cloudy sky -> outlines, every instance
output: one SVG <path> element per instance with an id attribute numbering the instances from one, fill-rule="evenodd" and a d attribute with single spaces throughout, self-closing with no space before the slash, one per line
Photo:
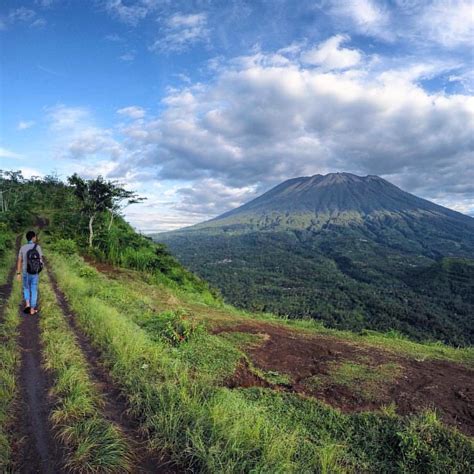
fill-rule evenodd
<path id="1" fill-rule="evenodd" d="M 145 232 L 172 229 L 207 219 L 246 201 L 284 180 L 296 176 L 347 170 L 360 175 L 377 174 L 415 194 L 474 216 L 474 21 L 473 0 L 100 0 L 1 0 L 0 11 L 0 169 L 20 169 L 28 176 L 56 173 L 63 178 L 75 172 L 89 178 L 98 174 L 118 181 L 148 197 L 147 203 L 129 208 L 125 213 L 134 225 Z"/>

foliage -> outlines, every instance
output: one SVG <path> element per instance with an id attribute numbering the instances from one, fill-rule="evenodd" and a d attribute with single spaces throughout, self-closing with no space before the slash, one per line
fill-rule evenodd
<path id="1" fill-rule="evenodd" d="M 77 197 L 81 205 L 80 211 L 86 215 L 88 219 L 89 235 L 89 247 L 93 246 L 94 231 L 93 226 L 94 221 L 98 215 L 106 212 L 110 212 L 110 219 L 108 227 L 109 231 L 112 224 L 114 214 L 120 210 L 122 201 L 126 201 L 128 205 L 140 202 L 144 199 L 139 197 L 135 192 L 127 190 L 121 187 L 115 182 L 105 180 L 100 176 L 95 179 L 85 180 L 76 174 L 68 177 L 68 183 L 72 186 L 74 195 Z"/>
<path id="2" fill-rule="evenodd" d="M 181 309 L 174 311 L 169 310 L 153 316 L 142 323 L 142 327 L 149 332 L 153 334 L 155 338 L 161 338 L 174 345 L 178 345 L 182 343 L 187 342 L 194 336 L 203 332 L 204 327 L 201 322 L 197 320 L 194 316 Z"/>
<path id="3" fill-rule="evenodd" d="M 76 241 L 72 239 L 57 239 L 51 244 L 50 248 L 54 251 L 63 255 L 70 255 L 78 253 L 78 247 Z"/>
<path id="4" fill-rule="evenodd" d="M 269 312 L 291 318 L 312 318 L 330 327 L 358 332 L 369 329 L 385 332 L 395 330 L 415 340 L 438 340 L 457 346 L 465 346 L 474 343 L 474 327 L 471 323 L 471 316 L 474 312 L 474 259 L 460 257 L 430 258 L 414 247 L 410 250 L 391 247 L 381 234 L 375 234 L 376 228 L 371 229 L 371 238 L 359 230 L 348 227 L 307 234 L 302 231 L 273 232 L 258 232 L 242 234 L 201 232 L 176 233 L 155 237 L 167 244 L 181 262 L 220 290 L 228 303 L 253 311 Z"/>

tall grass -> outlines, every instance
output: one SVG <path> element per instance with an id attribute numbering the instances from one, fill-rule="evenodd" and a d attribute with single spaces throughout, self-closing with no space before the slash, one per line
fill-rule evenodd
<path id="1" fill-rule="evenodd" d="M 15 281 L 13 287 L 13 291 L 5 308 L 3 319 L 0 324 L 0 472 L 8 472 L 12 465 L 12 440 L 14 409 L 14 402 L 18 391 L 17 372 L 20 365 L 21 358 L 18 343 L 19 307 L 21 299 L 20 290 L 20 284 Z"/>
<path id="2" fill-rule="evenodd" d="M 216 336 L 200 334 L 179 346 L 164 342 L 146 327 L 141 327 L 140 311 L 147 310 L 143 298 L 132 298 L 129 288 L 88 270 L 78 258 L 68 259 L 52 256 L 59 282 L 77 314 L 80 326 L 102 352 L 109 370 L 127 398 L 132 411 L 141 422 L 152 446 L 169 450 L 178 462 L 193 469 L 208 472 L 422 472 L 424 460 L 434 467 L 438 461 L 451 472 L 463 472 L 470 465 L 474 452 L 471 441 L 460 434 L 441 425 L 426 424 L 426 431 L 419 432 L 422 418 L 403 418 L 390 413 L 367 413 L 346 415 L 314 399 L 306 399 L 294 394 L 283 394 L 266 389 L 229 390 L 218 385 L 222 381 L 215 373 L 223 370 L 222 361 L 232 367 L 239 353 L 226 352 L 226 341 Z M 160 332 L 158 324 L 150 329 Z"/>
<path id="3" fill-rule="evenodd" d="M 313 459 L 298 459 L 298 429 L 283 430 L 273 423 L 266 410 L 254 410 L 241 394 L 209 384 L 207 379 L 193 376 L 187 363 L 174 356 L 169 344 L 152 341 L 145 332 L 125 315 L 100 300 L 95 294 L 100 291 L 100 281 L 89 282 L 72 273 L 63 259 L 54 256 L 53 260 L 59 281 L 78 317 L 79 324 L 105 356 L 112 375 L 121 387 L 128 400 L 133 413 L 143 421 L 143 427 L 148 433 L 151 445 L 169 450 L 179 463 L 212 472 L 256 471 L 289 472 L 304 470 L 313 471 L 316 465 Z"/>
<path id="4" fill-rule="evenodd" d="M 102 416 L 103 402 L 89 375 L 86 361 L 56 301 L 49 279 L 45 273 L 42 284 L 42 310 L 40 319 L 41 339 L 44 350 L 44 366 L 53 376 L 53 386 L 50 392 L 55 401 L 50 417 L 58 438 L 66 448 L 67 458 L 66 466 L 71 472 L 90 473 L 107 473 L 130 472 L 130 455 L 129 448 L 119 428 Z"/>

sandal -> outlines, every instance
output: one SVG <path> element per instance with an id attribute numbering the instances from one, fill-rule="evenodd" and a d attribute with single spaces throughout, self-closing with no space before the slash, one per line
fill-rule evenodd
<path id="1" fill-rule="evenodd" d="M 31 308 L 29 307 L 25 307 L 23 311 L 24 314 L 31 314 Z"/>

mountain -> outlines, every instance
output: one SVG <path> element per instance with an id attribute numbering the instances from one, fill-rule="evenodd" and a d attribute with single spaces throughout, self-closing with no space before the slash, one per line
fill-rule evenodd
<path id="1" fill-rule="evenodd" d="M 229 302 L 248 309 L 269 311 L 294 318 L 315 318 L 335 327 L 354 330 L 370 329 L 399 331 L 418 339 L 433 338 L 460 345 L 474 342 L 474 332 L 470 319 L 474 311 L 474 219 L 415 196 L 376 176 L 361 177 L 347 173 L 331 173 L 287 180 L 249 203 L 206 222 L 185 229 L 156 235 L 155 239 L 166 244 L 180 261 L 219 288 Z"/>

